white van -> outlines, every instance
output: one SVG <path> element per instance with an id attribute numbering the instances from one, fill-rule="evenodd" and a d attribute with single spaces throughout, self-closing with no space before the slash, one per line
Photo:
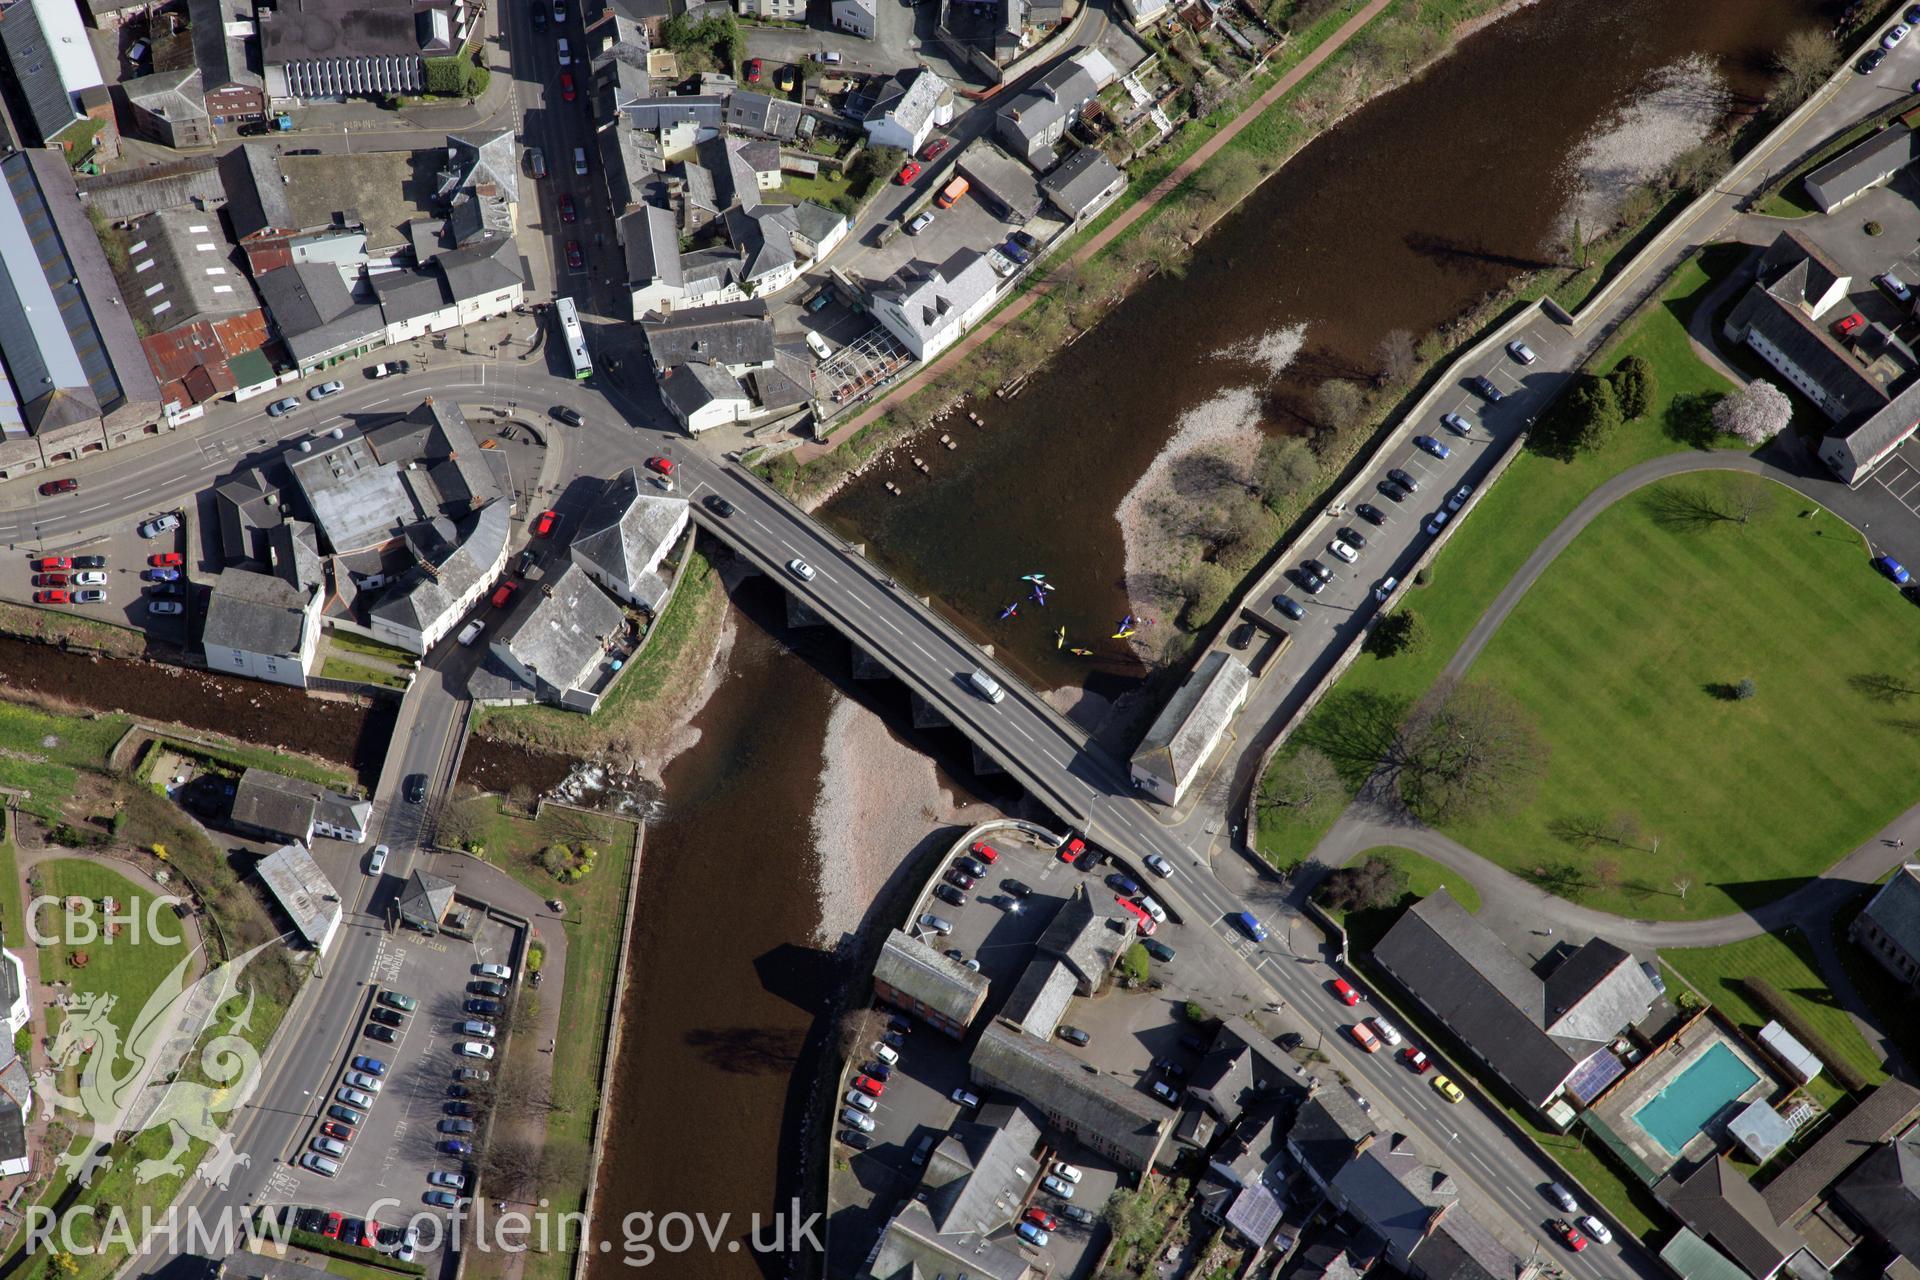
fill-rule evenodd
<path id="1" fill-rule="evenodd" d="M 976 670 L 969 674 L 969 682 L 975 692 L 990 702 L 997 704 L 1005 698 L 1004 690 L 990 677 L 982 671 Z"/>
<path id="2" fill-rule="evenodd" d="M 557 57 L 559 65 L 563 67 L 570 66 L 572 62 L 568 38 L 562 37 L 557 40 Z"/>
<path id="3" fill-rule="evenodd" d="M 1372 1019 L 1374 1028 L 1382 1039 L 1390 1046 L 1399 1046 L 1404 1038 L 1395 1026 L 1383 1018 L 1376 1015 Z"/>
<path id="4" fill-rule="evenodd" d="M 577 176 L 585 176 L 589 173 L 587 153 L 585 147 L 576 147 L 573 152 L 574 164 L 574 170 Z"/>
<path id="5" fill-rule="evenodd" d="M 471 646 L 479 637 L 483 629 L 483 623 L 477 619 L 468 623 L 459 633 L 457 637 L 458 643 L 463 646 Z"/>
<path id="6" fill-rule="evenodd" d="M 822 361 L 828 360 L 832 354 L 832 349 L 826 341 L 815 331 L 807 331 L 805 335 L 805 341 L 810 350 Z"/>
<path id="7" fill-rule="evenodd" d="M 897 1064 L 899 1060 L 899 1055 L 897 1051 L 883 1042 L 875 1042 L 872 1051 L 878 1059 L 889 1066 Z"/>

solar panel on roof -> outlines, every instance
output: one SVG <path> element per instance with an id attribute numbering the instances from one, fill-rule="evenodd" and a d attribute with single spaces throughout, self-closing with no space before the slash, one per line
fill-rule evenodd
<path id="1" fill-rule="evenodd" d="M 1625 1073 L 1626 1065 L 1612 1053 L 1603 1051 L 1592 1056 L 1575 1071 L 1568 1081 L 1567 1090 L 1582 1103 L 1590 1102 Z"/>

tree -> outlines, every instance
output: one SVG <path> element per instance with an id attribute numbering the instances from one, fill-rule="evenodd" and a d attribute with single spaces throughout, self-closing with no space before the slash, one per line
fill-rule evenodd
<path id="1" fill-rule="evenodd" d="M 541 1152 L 538 1145 L 525 1139 L 496 1133 L 483 1148 L 481 1168 L 490 1190 L 505 1198 L 515 1198 L 533 1189 L 539 1177 Z"/>
<path id="2" fill-rule="evenodd" d="M 1313 418 L 1317 425 L 1329 431 L 1335 431 L 1354 424 L 1363 412 L 1365 405 L 1365 395 L 1360 386 L 1352 381 L 1337 378 L 1325 381 L 1316 388 L 1313 398 Z"/>
<path id="3" fill-rule="evenodd" d="M 457 56 L 423 58 L 424 89 L 427 93 L 442 96 L 462 96 L 466 79 L 461 60 Z"/>
<path id="4" fill-rule="evenodd" d="M 1698 144 L 1683 152 L 1670 163 L 1665 175 L 1665 183 L 1670 190 L 1692 196 L 1698 196 L 1713 188 L 1732 166 L 1731 144 L 1722 137 Z"/>
<path id="5" fill-rule="evenodd" d="M 1830 75 L 1839 62 L 1840 51 L 1831 35 L 1822 28 L 1809 27 L 1791 32 L 1774 55 L 1773 66 L 1779 75 L 1766 97 L 1766 110 L 1771 115 L 1783 117 L 1808 98 Z"/>
<path id="6" fill-rule="evenodd" d="M 524 988 L 511 1001 L 506 1010 L 505 1029 L 510 1035 L 524 1036 L 532 1033 L 538 1029 L 540 1017 L 540 1002 L 537 992 L 530 988 Z"/>
<path id="7" fill-rule="evenodd" d="M 1631 421 L 1645 416 L 1650 410 L 1657 393 L 1657 380 L 1651 365 L 1644 357 L 1634 354 L 1623 359 L 1607 376 L 1623 420 Z"/>
<path id="8" fill-rule="evenodd" d="M 1411 380 L 1419 365 L 1413 334 L 1405 328 L 1395 328 L 1382 337 L 1376 349 L 1379 367 L 1376 381 L 1384 387 L 1403 384 Z"/>
<path id="9" fill-rule="evenodd" d="M 1271 437 L 1263 441 L 1256 459 L 1253 481 L 1263 500 L 1271 508 L 1278 508 L 1286 499 L 1299 493 L 1312 483 L 1318 474 L 1318 461 L 1309 447 L 1299 437 Z"/>
<path id="10" fill-rule="evenodd" d="M 1757 379 L 1717 402 L 1712 411 L 1713 425 L 1718 432 L 1733 435 L 1754 446 L 1763 445 L 1790 425 L 1792 405 L 1786 394 L 1769 381 Z"/>
<path id="11" fill-rule="evenodd" d="M 1750 677 L 1741 679 L 1734 687 L 1734 700 L 1748 700 L 1754 697 L 1757 692 L 1757 683 Z"/>
<path id="12" fill-rule="evenodd" d="M 839 1057 L 844 1060 L 863 1058 L 869 1052 L 872 1044 L 880 1040 L 887 1027 L 887 1016 L 877 1008 L 869 1006 L 849 1011 L 841 1020 L 834 1036 Z"/>
<path id="13" fill-rule="evenodd" d="M 1611 381 L 1582 373 L 1573 387 L 1542 419 L 1537 435 L 1540 448 L 1551 455 L 1569 459 L 1580 452 L 1598 447 L 1624 419 Z"/>
<path id="14" fill-rule="evenodd" d="M 1381 909 L 1398 903 L 1408 890 L 1407 876 L 1399 867 L 1378 857 L 1371 857 L 1360 865 L 1339 868 L 1328 875 L 1321 891 L 1321 901 L 1335 910 L 1349 912 Z"/>
<path id="15" fill-rule="evenodd" d="M 1403 724 L 1391 755 L 1403 802 L 1422 819 L 1437 821 L 1486 810 L 1519 807 L 1543 772 L 1549 750 L 1529 711 L 1510 695 L 1489 683 L 1444 681 L 1417 702 Z"/>
<path id="16" fill-rule="evenodd" d="M 1920 684 L 1910 677 L 1901 677 L 1891 673 L 1882 672 L 1858 674 L 1849 678 L 1848 683 L 1857 692 L 1875 701 L 1891 703 L 1897 703 L 1920 692 Z"/>
<path id="17" fill-rule="evenodd" d="M 1423 644 L 1426 634 L 1424 624 L 1417 612 L 1410 608 L 1404 608 L 1380 618 L 1368 636 L 1365 647 L 1367 652 L 1379 658 L 1384 659 L 1416 651 Z"/>
<path id="18" fill-rule="evenodd" d="M 1116 1189 L 1109 1197 L 1101 1213 L 1102 1220 L 1112 1233 L 1116 1240 L 1131 1241 L 1146 1231 L 1153 1221 L 1152 1201 L 1144 1192 Z"/>
<path id="19" fill-rule="evenodd" d="M 1743 526 L 1764 515 L 1771 509 L 1776 493 L 1774 486 L 1768 481 L 1755 477 L 1743 477 L 1730 496 L 1730 517 L 1734 522 Z"/>
<path id="20" fill-rule="evenodd" d="M 1269 811 L 1278 808 L 1311 810 L 1327 798 L 1346 794 L 1345 784 L 1330 756 L 1316 747 L 1301 747 L 1291 757 L 1277 762 L 1273 772 L 1259 794 L 1258 804 Z"/>
<path id="21" fill-rule="evenodd" d="M 1125 976 L 1135 984 L 1143 983 L 1148 980 L 1150 968 L 1150 959 L 1144 947 L 1137 942 L 1130 946 L 1121 958 L 1121 968 Z"/>
<path id="22" fill-rule="evenodd" d="M 1221 565 L 1210 562 L 1202 562 L 1194 566 L 1185 583 L 1186 599 L 1183 623 L 1190 630 L 1200 630 L 1213 621 L 1230 600 L 1235 584 L 1234 579 Z"/>

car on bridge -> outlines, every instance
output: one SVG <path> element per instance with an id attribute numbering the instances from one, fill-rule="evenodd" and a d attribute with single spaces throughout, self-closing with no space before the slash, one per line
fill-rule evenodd
<path id="1" fill-rule="evenodd" d="M 1143 861 L 1150 871 L 1163 878 L 1170 878 L 1173 874 L 1173 867 L 1163 857 L 1157 854 L 1149 854 L 1144 857 Z"/>
<path id="2" fill-rule="evenodd" d="M 787 562 L 786 569 L 796 577 L 804 581 L 810 582 L 814 580 L 816 572 L 812 566 L 802 559 L 797 557 Z"/>

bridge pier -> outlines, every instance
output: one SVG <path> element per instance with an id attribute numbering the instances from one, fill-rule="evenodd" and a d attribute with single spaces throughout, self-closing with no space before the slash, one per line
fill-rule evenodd
<path id="1" fill-rule="evenodd" d="M 785 593 L 787 626 L 794 629 L 818 627 L 827 625 L 824 619 L 802 600 L 791 593 Z"/>
<path id="2" fill-rule="evenodd" d="M 892 679 L 892 673 L 856 643 L 852 648 L 852 675 L 855 680 L 866 681 Z"/>
<path id="3" fill-rule="evenodd" d="M 972 770 L 978 775 L 1003 775 L 1007 772 L 1001 765 L 977 746 L 970 743 Z"/>
<path id="4" fill-rule="evenodd" d="M 917 729 L 943 729 L 952 727 L 951 723 L 923 697 L 916 691 L 910 691 L 910 703 L 912 723 Z"/>

